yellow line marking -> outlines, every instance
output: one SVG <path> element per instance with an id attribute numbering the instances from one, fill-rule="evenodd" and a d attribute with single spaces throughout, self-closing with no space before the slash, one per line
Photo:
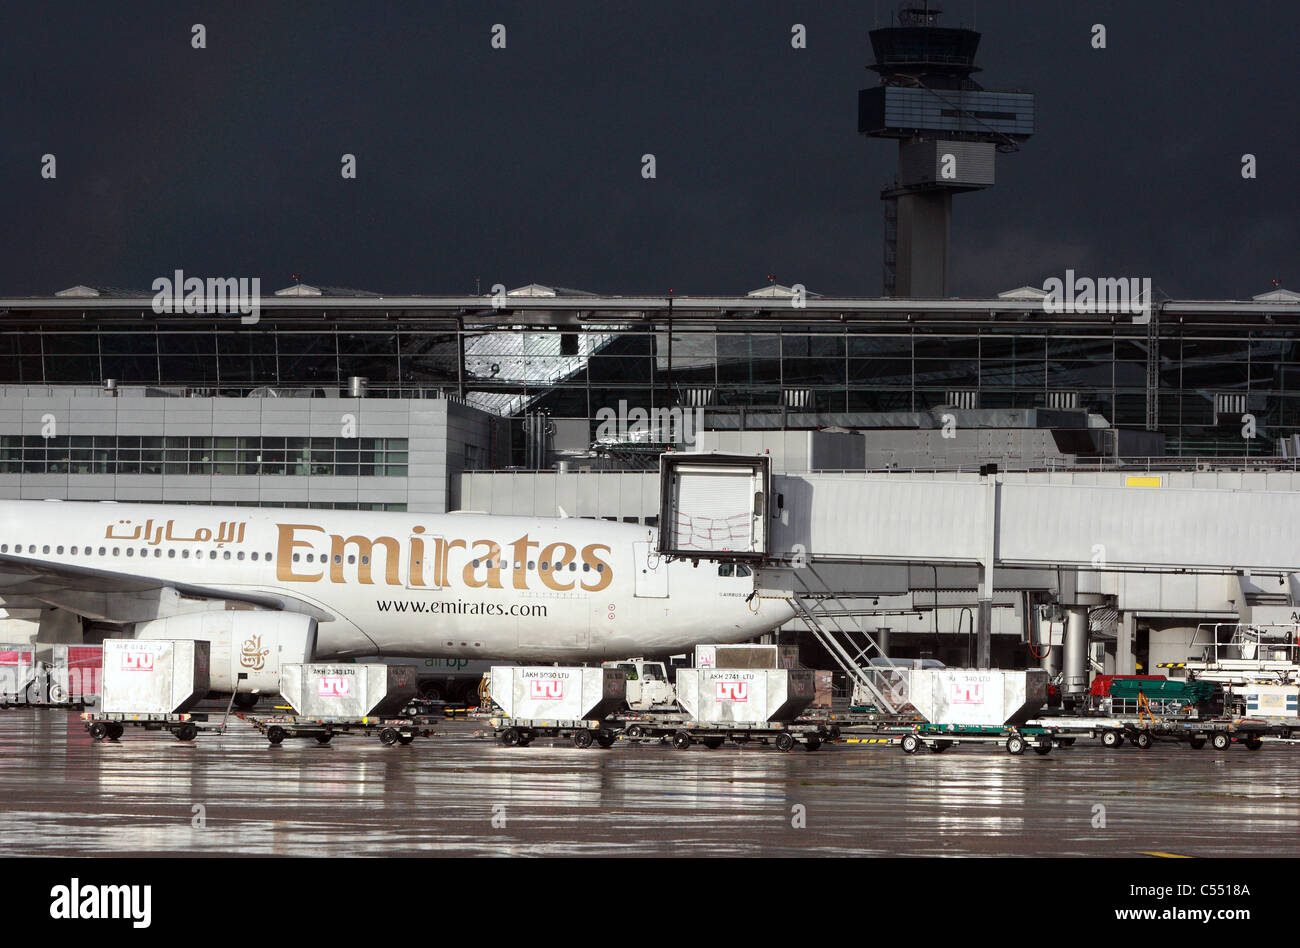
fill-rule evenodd
<path id="1" fill-rule="evenodd" d="M 1150 856 L 1164 858 L 1195 858 L 1188 855 L 1154 851 L 1149 852 L 1144 851 L 1139 854 Z"/>

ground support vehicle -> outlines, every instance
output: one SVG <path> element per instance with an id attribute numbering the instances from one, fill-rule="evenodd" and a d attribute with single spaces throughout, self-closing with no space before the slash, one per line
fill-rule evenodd
<path id="1" fill-rule="evenodd" d="M 1062 741 L 1083 737 L 1098 739 L 1107 747 L 1118 748 L 1126 742 L 1145 750 L 1158 740 L 1174 740 L 1187 743 L 1191 749 L 1202 749 L 1207 743 L 1216 749 L 1223 750 L 1238 742 L 1252 751 L 1262 747 L 1262 739 L 1274 729 L 1274 723 L 1263 719 L 1241 718 L 1198 718 L 1185 716 L 1167 717 L 1135 715 L 1131 716 L 1065 716 L 1035 719 L 1032 724 L 1049 728 L 1059 734 Z"/>
<path id="2" fill-rule="evenodd" d="M 390 717 L 375 716 L 356 718 L 334 717 L 330 716 L 316 717 L 294 715 L 256 716 L 240 715 L 261 732 L 271 745 L 278 745 L 287 739 L 299 738 L 312 739 L 323 745 L 328 744 L 338 734 L 376 734 L 381 743 L 390 746 L 397 744 L 410 745 L 416 737 L 434 737 L 436 725 L 444 719 L 436 716 Z"/>
<path id="3" fill-rule="evenodd" d="M 1002 744 L 1011 755 L 1021 755 L 1029 747 L 1042 756 L 1050 753 L 1055 743 L 1056 733 L 1054 729 L 1033 724 L 1008 726 L 980 725 L 931 724 L 917 724 L 894 738 L 904 753 L 914 754 L 925 748 L 935 753 L 941 753 L 956 744 L 966 743 L 987 744 Z"/>
<path id="4" fill-rule="evenodd" d="M 82 712 L 81 717 L 89 734 L 97 741 L 118 739 L 123 736 L 126 727 L 137 727 L 149 731 L 169 731 L 179 740 L 184 742 L 193 741 L 202 732 L 224 733 L 227 725 L 226 716 L 214 721 L 207 713 L 149 713 L 101 712 Z"/>

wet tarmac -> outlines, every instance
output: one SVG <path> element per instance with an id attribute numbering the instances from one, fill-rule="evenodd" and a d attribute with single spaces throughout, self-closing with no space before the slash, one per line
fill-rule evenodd
<path id="1" fill-rule="evenodd" d="M 527 748 L 508 748 L 474 735 L 478 723 L 448 723 L 438 736 L 388 748 L 373 737 L 339 735 L 329 747 L 298 739 L 275 748 L 242 720 L 224 735 L 204 734 L 188 745 L 165 733 L 129 730 L 119 742 L 94 743 L 72 711 L 13 709 L 0 712 L 0 838 L 8 855 L 604 855 L 627 856 L 841 855 L 1206 856 L 1290 856 L 1300 844 L 1300 745 L 1268 742 L 1261 750 L 1194 751 L 1175 744 L 1109 750 L 1090 740 L 1043 756 L 1012 757 L 999 748 L 966 746 L 908 757 L 892 746 L 838 744 L 813 753 L 756 746 L 678 751 L 657 743 L 584 749 L 541 739 Z"/>

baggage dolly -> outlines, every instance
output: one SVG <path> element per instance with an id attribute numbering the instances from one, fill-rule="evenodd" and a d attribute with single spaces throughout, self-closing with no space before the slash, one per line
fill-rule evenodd
<path id="1" fill-rule="evenodd" d="M 416 737 L 434 737 L 436 724 L 442 722 L 440 717 L 421 716 L 411 717 L 365 717 L 359 718 L 325 717 L 312 718 L 293 715 L 284 715 L 268 717 L 239 715 L 258 729 L 273 747 L 293 738 L 315 739 L 318 744 L 327 745 L 337 734 L 376 734 L 380 742 L 386 746 L 411 744 Z"/>
<path id="2" fill-rule="evenodd" d="M 968 743 L 977 744 L 1002 744 L 1010 755 L 1021 756 L 1027 748 L 1031 748 L 1040 755 L 1049 754 L 1054 745 L 1055 729 L 1033 725 L 1005 726 L 952 725 L 918 724 L 896 739 L 904 754 L 916 754 L 924 747 L 935 753 L 941 753 L 956 744 Z"/>

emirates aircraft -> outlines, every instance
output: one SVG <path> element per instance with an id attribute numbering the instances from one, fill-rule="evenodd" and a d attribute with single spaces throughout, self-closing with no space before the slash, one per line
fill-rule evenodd
<path id="1" fill-rule="evenodd" d="M 277 692 L 281 662 L 391 655 L 555 662 L 674 654 L 702 642 L 740 642 L 772 630 L 795 614 L 787 599 L 761 597 L 751 568 L 742 564 L 666 559 L 656 554 L 654 529 L 599 520 L 502 516 L 50 501 L 0 501 L 0 605 L 14 618 L 40 622 L 39 639 L 78 639 L 87 628 L 96 637 L 207 639 L 211 644 L 212 688 L 219 692 Z"/>

